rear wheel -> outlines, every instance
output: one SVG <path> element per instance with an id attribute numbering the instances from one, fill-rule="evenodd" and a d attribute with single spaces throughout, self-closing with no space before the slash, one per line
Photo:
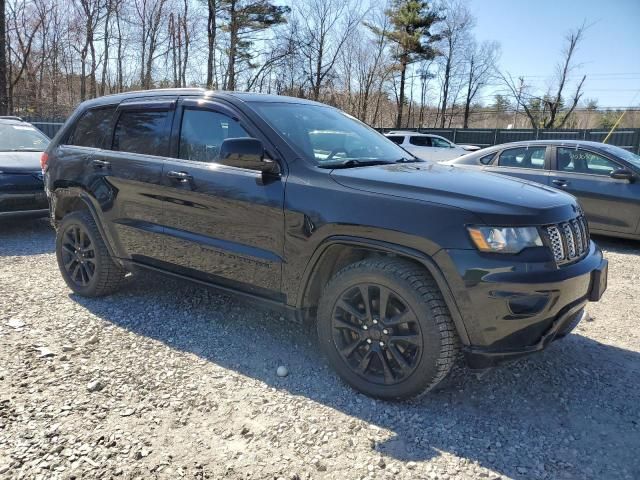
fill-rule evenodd
<path id="1" fill-rule="evenodd" d="M 371 396 L 386 399 L 403 399 L 416 396 L 433 388 L 446 377 L 455 362 L 459 348 L 458 338 L 448 310 L 437 285 L 424 269 L 410 262 L 396 259 L 382 258 L 364 260 L 351 265 L 338 272 L 327 286 L 319 305 L 317 326 L 320 343 L 331 364 L 345 381 L 361 392 Z"/>
<path id="2" fill-rule="evenodd" d="M 56 255 L 60 271 L 67 285 L 77 294 L 89 297 L 97 297 L 107 295 L 116 291 L 121 285 L 127 272 L 114 262 L 109 253 L 105 243 L 91 214 L 85 210 L 68 214 L 63 218 L 57 231 L 56 242 Z"/>

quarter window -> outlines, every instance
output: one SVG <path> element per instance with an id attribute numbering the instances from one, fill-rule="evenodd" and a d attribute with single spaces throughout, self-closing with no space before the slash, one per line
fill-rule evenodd
<path id="1" fill-rule="evenodd" d="M 149 111 L 131 111 L 125 110 L 120 115 L 114 131 L 113 144 L 113 150 L 133 153 L 162 156 L 166 155 L 167 145 L 166 121 L 168 116 L 168 111 L 151 110 Z"/>
<path id="2" fill-rule="evenodd" d="M 586 150 L 563 147 L 557 147 L 557 166 L 558 170 L 567 172 L 591 174 L 608 176 L 612 172 L 620 168 L 618 164 L 598 154 Z"/>
<path id="3" fill-rule="evenodd" d="M 67 139 L 66 144 L 71 145 L 96 148 L 101 148 L 103 140 L 109 132 L 111 127 L 111 123 L 116 107 L 111 107 L 97 108 L 89 110 L 83 114 L 76 124 L 75 127 Z"/>
<path id="4" fill-rule="evenodd" d="M 180 134 L 179 158 L 187 160 L 206 162 L 213 162 L 217 160 L 222 142 L 228 138 L 244 138 L 251 137 L 237 121 L 221 113 L 207 110 L 184 109 Z"/>
<path id="5" fill-rule="evenodd" d="M 538 169 L 544 169 L 544 162 L 546 147 L 521 147 L 504 150 L 500 155 L 498 161 L 498 165 L 504 167 Z"/>
<path id="6" fill-rule="evenodd" d="M 424 147 L 431 147 L 432 145 L 432 141 L 431 137 L 425 136 L 411 136 L 410 139 L 410 144 L 417 146 Z"/>

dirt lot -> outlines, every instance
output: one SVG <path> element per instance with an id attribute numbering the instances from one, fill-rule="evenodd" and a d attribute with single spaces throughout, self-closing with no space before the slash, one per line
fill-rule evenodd
<path id="1" fill-rule="evenodd" d="M 454 373 L 447 388 L 412 403 L 395 404 L 373 401 L 344 386 L 324 364 L 315 344 L 313 330 L 198 286 L 149 275 L 138 275 L 118 296 L 92 301 L 71 295 L 57 271 L 51 231 L 44 220 L 0 225 L 0 478 L 243 478 L 260 479 L 461 478 L 640 479 L 640 243 L 598 239 L 610 262 L 610 288 L 602 302 L 588 306 L 593 320 L 580 325 L 573 335 L 552 345 L 546 352 L 478 378 L 460 369 Z M 289 376 L 280 379 L 275 373 L 279 365 L 288 366 Z"/>

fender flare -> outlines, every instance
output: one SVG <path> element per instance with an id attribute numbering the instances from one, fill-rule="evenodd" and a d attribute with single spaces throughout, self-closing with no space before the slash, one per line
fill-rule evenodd
<path id="1" fill-rule="evenodd" d="M 470 339 L 462 316 L 452 291 L 443 273 L 431 256 L 417 250 L 388 242 L 372 239 L 341 235 L 329 237 L 322 242 L 316 249 L 308 262 L 303 275 L 301 284 L 303 288 L 299 289 L 296 299 L 296 307 L 301 308 L 312 276 L 323 256 L 329 247 L 336 245 L 345 245 L 355 247 L 362 247 L 372 250 L 399 255 L 416 261 L 424 266 L 434 279 L 443 296 L 446 304 L 450 312 L 459 337 L 463 345 L 470 345 Z"/>
<path id="2" fill-rule="evenodd" d="M 111 258 L 121 266 L 125 266 L 116 253 L 115 249 L 113 248 L 114 240 L 109 232 L 105 229 L 97 200 L 81 187 L 63 187 L 55 189 L 52 194 L 51 217 L 55 222 L 55 211 L 57 202 L 59 198 L 78 198 L 84 203 L 92 216 L 100 234 L 104 241 Z"/>

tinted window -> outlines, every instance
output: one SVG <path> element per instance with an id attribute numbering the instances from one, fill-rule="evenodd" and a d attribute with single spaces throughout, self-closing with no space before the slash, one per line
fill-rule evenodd
<path id="1" fill-rule="evenodd" d="M 431 140 L 431 144 L 433 147 L 444 148 L 450 148 L 451 144 L 445 140 L 436 137 L 432 137 Z"/>
<path id="2" fill-rule="evenodd" d="M 543 147 L 521 147 L 504 150 L 500 155 L 498 162 L 498 166 L 509 167 L 539 169 L 543 169 L 546 147 L 542 146 Z"/>
<path id="3" fill-rule="evenodd" d="M 431 138 L 426 136 L 411 136 L 410 138 L 410 142 L 412 145 L 424 147 L 430 147 L 432 146 L 431 142 Z"/>
<path id="4" fill-rule="evenodd" d="M 101 148 L 103 140 L 110 130 L 112 120 L 116 107 L 109 107 L 89 110 L 83 114 L 76 124 L 66 143 L 72 145 L 97 148 Z"/>
<path id="5" fill-rule="evenodd" d="M 361 162 L 393 162 L 408 156 L 407 152 L 379 133 L 351 116 L 331 107 L 312 104 L 269 102 L 255 102 L 251 104 L 276 131 L 306 158 L 321 166 L 327 166 L 335 164 L 344 164 L 350 160 Z M 344 142 L 335 146 L 332 153 L 328 153 L 325 146 L 319 149 L 314 148 L 312 137 L 319 132 L 330 132 L 334 135 L 340 135 Z"/>
<path id="6" fill-rule="evenodd" d="M 123 111 L 120 115 L 114 131 L 113 146 L 113 150 L 152 155 L 165 155 L 167 146 L 166 120 L 168 115 L 168 111 Z"/>
<path id="7" fill-rule="evenodd" d="M 251 137 L 241 126 L 238 122 L 227 116 L 217 112 L 204 110 L 186 109 L 183 115 L 180 137 L 179 158 L 189 160 L 208 162 L 215 161 L 218 157 L 220 146 L 225 139 Z"/>
<path id="8" fill-rule="evenodd" d="M 387 136 L 387 138 L 396 144 L 400 145 L 401 144 L 403 143 L 404 139 L 404 137 L 402 136 Z"/>
<path id="9" fill-rule="evenodd" d="M 608 175 L 615 170 L 621 168 L 618 164 L 600 155 L 585 150 L 563 147 L 557 148 L 557 160 L 558 170 L 569 172 L 602 175 Z"/>

